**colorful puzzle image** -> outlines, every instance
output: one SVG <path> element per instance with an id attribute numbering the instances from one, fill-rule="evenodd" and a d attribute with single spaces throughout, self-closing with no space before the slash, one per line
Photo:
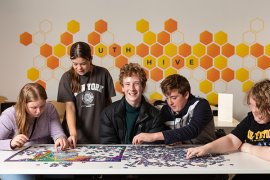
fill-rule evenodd
<path id="1" fill-rule="evenodd" d="M 56 167 L 60 166 L 67 167 L 74 165 L 74 163 L 92 163 L 87 165 L 94 165 L 94 163 L 110 163 L 110 168 L 116 167 L 126 168 L 124 169 L 133 168 L 158 167 L 162 168 L 177 167 L 181 168 L 196 167 L 200 167 L 202 168 L 212 166 L 222 166 L 225 164 L 231 166 L 230 160 L 226 159 L 224 155 L 211 155 L 190 159 L 185 158 L 187 147 L 183 146 L 148 145 L 141 145 L 137 146 L 127 145 L 81 145 L 74 149 L 68 149 L 65 151 L 56 151 L 53 146 L 43 145 L 45 146 L 32 146 L 16 153 L 4 161 L 9 162 L 36 162 L 38 166 L 42 163 L 51 167 Z"/>
<path id="2" fill-rule="evenodd" d="M 63 151 L 58 151 L 52 146 L 32 146 L 30 147 L 25 149 L 17 153 L 5 160 L 5 161 L 9 162 L 14 161 L 30 161 L 53 162 L 59 162 L 63 161 L 78 162 L 117 162 L 121 161 L 123 153 L 126 147 L 124 146 L 79 146 L 75 149 L 70 149 Z"/>

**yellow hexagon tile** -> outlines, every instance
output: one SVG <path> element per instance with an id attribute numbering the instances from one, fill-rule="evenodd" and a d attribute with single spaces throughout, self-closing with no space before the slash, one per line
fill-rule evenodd
<path id="1" fill-rule="evenodd" d="M 66 50 L 65 46 L 64 46 L 61 44 L 56 44 L 58 45 L 54 46 L 53 50 L 54 54 L 55 55 L 60 58 L 64 56 L 66 54 Z"/>
<path id="2" fill-rule="evenodd" d="M 140 19 L 142 20 L 137 21 L 136 26 L 136 30 L 139 32 L 144 33 L 148 31 L 149 29 L 149 22 L 144 19 Z"/>
<path id="3" fill-rule="evenodd" d="M 95 55 L 99 57 L 103 57 L 107 55 L 107 47 L 101 43 L 95 46 Z"/>
<path id="4" fill-rule="evenodd" d="M 194 69 L 198 67 L 199 63 L 198 60 L 199 59 L 194 56 L 192 54 L 190 57 L 189 55 L 186 59 L 185 57 L 185 63 L 186 67 L 191 68 L 189 69 Z"/>
<path id="5" fill-rule="evenodd" d="M 210 91 L 211 93 L 213 86 L 212 88 L 212 83 L 211 82 L 207 80 L 203 80 L 202 82 L 201 80 L 199 87 L 201 92 L 203 92 L 205 94 L 209 93 Z"/>
<path id="6" fill-rule="evenodd" d="M 158 58 L 158 66 L 163 69 L 165 69 L 169 67 L 170 65 L 170 58 L 168 58 L 168 57 L 164 55 Z"/>
<path id="7" fill-rule="evenodd" d="M 147 56 L 143 59 L 143 66 L 148 69 L 150 70 L 155 67 L 156 67 L 156 59 L 152 56 L 149 55 Z"/>
<path id="8" fill-rule="evenodd" d="M 214 36 L 214 40 L 217 44 L 222 45 L 226 43 L 227 41 L 227 34 L 225 33 L 226 32 L 221 31 L 217 32 Z"/>
<path id="9" fill-rule="evenodd" d="M 135 47 L 131 44 L 129 43 L 125 45 L 122 47 L 122 54 L 126 56 L 127 57 L 132 57 L 135 53 Z"/>
<path id="10" fill-rule="evenodd" d="M 155 93 L 150 94 L 149 98 L 150 96 L 150 100 L 162 100 L 163 99 L 163 95 L 157 92 L 153 92 Z"/>
<path id="11" fill-rule="evenodd" d="M 165 46 L 165 50 L 164 50 L 166 55 L 170 56 L 171 57 L 175 56 L 177 53 L 177 46 L 171 43 L 170 43 Z"/>
<path id="12" fill-rule="evenodd" d="M 29 69 L 28 68 L 27 74 L 27 78 L 31 80 L 32 81 L 36 81 L 39 77 L 39 70 L 33 67 Z"/>
<path id="13" fill-rule="evenodd" d="M 241 68 L 237 70 L 236 73 L 236 79 L 242 82 L 243 82 L 249 79 L 249 74 L 248 70 L 245 69 L 245 68 Z"/>
<path id="14" fill-rule="evenodd" d="M 151 45 L 155 43 L 156 41 L 156 34 L 150 31 L 149 31 L 145 33 L 143 39 L 146 44 Z"/>
<path id="15" fill-rule="evenodd" d="M 217 105 L 218 103 L 218 94 L 214 92 L 213 92 L 209 94 L 208 94 L 206 98 L 208 101 L 210 105 Z"/>
<path id="16" fill-rule="evenodd" d="M 77 33 L 80 29 L 80 23 L 74 20 L 72 20 L 68 22 L 67 26 L 67 30 L 73 34 Z"/>
<path id="17" fill-rule="evenodd" d="M 251 86 L 252 88 L 254 84 L 255 83 L 250 80 L 249 80 L 245 82 L 244 82 L 242 86 L 242 91 L 244 92 L 248 92 L 251 88 Z"/>
<path id="18" fill-rule="evenodd" d="M 214 66 L 219 69 L 221 70 L 225 68 L 226 66 L 227 68 L 227 59 L 223 56 L 220 55 L 214 58 Z"/>
<path id="19" fill-rule="evenodd" d="M 249 53 L 249 46 L 245 45 L 247 44 L 242 43 L 236 46 L 236 54 L 241 57 L 244 57 L 248 55 Z"/>
<path id="20" fill-rule="evenodd" d="M 166 69 L 164 73 L 165 77 L 165 78 L 169 76 L 174 74 L 178 74 L 177 70 L 171 67 L 167 68 L 169 69 Z"/>
<path id="21" fill-rule="evenodd" d="M 196 57 L 200 57 L 204 55 L 205 55 L 206 51 L 206 49 L 204 45 L 200 43 L 198 43 L 194 45 L 192 51 L 193 51 L 193 55 L 198 56 Z"/>

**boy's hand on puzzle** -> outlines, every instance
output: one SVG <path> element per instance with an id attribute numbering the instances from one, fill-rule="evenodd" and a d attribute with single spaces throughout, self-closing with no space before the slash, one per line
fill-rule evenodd
<path id="1" fill-rule="evenodd" d="M 57 139 L 56 138 L 55 145 L 55 149 L 58 150 L 56 151 L 61 150 L 61 151 L 67 149 L 69 146 L 69 144 L 66 138 L 65 137 L 61 137 Z"/>
<path id="2" fill-rule="evenodd" d="M 20 135 L 15 136 L 11 141 L 10 145 L 12 149 L 19 148 L 21 147 L 29 140 L 27 136 L 23 134 L 18 134 Z"/>

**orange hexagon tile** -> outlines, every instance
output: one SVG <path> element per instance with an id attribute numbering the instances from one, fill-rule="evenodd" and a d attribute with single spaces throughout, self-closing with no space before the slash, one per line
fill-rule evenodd
<path id="1" fill-rule="evenodd" d="M 150 70 L 155 67 L 156 67 L 156 59 L 152 56 L 149 55 L 147 56 L 143 59 L 143 66 L 148 69 Z"/>
<path id="2" fill-rule="evenodd" d="M 237 70 L 236 73 L 236 79 L 242 82 L 243 82 L 249 79 L 249 74 L 248 70 L 245 69 L 245 68 L 241 68 Z"/>
<path id="3" fill-rule="evenodd" d="M 58 58 L 54 56 L 50 56 L 47 60 L 47 67 L 49 67 L 51 69 L 56 69 L 59 65 L 59 59 Z"/>
<path id="4" fill-rule="evenodd" d="M 227 82 L 229 82 L 233 80 L 234 78 L 234 71 L 232 69 L 228 68 L 227 68 L 223 70 L 221 74 L 222 79 Z"/>
<path id="5" fill-rule="evenodd" d="M 118 93 L 122 94 L 122 87 L 119 80 L 115 83 L 115 89 Z"/>
<path id="6" fill-rule="evenodd" d="M 52 47 L 50 45 L 46 44 L 45 44 L 41 46 L 40 49 L 40 55 L 45 56 L 43 57 L 48 57 L 52 55 Z"/>
<path id="7" fill-rule="evenodd" d="M 207 54 L 212 57 L 214 58 L 215 57 L 219 55 L 220 53 L 220 48 L 217 44 L 213 43 L 211 43 L 207 48 Z"/>
<path id="8" fill-rule="evenodd" d="M 205 69 L 208 69 L 213 66 L 213 60 L 210 56 L 207 55 L 203 56 L 200 60 L 200 66 Z"/>
<path id="9" fill-rule="evenodd" d="M 29 69 L 28 68 L 27 74 L 27 78 L 33 81 L 36 81 L 39 77 L 39 70 L 33 67 Z"/>
<path id="10" fill-rule="evenodd" d="M 124 65 L 128 63 L 128 59 L 125 57 L 121 55 L 122 56 L 118 56 L 115 60 L 115 66 L 119 68 L 119 69 L 123 67 Z"/>
<path id="11" fill-rule="evenodd" d="M 94 46 L 100 43 L 100 35 L 99 34 L 95 32 L 91 32 L 88 36 L 88 43 Z"/>
<path id="12" fill-rule="evenodd" d="M 205 93 L 206 94 L 212 91 L 212 83 L 211 82 L 207 80 L 202 80 L 204 81 L 200 82 L 199 87 L 201 92 Z"/>
<path id="13" fill-rule="evenodd" d="M 27 32 L 25 32 L 21 34 L 20 37 L 20 43 L 26 46 L 32 43 L 32 35 Z"/>
<path id="14" fill-rule="evenodd" d="M 258 58 L 257 66 L 262 69 L 265 70 L 270 67 L 270 58 L 267 56 L 264 55 Z"/>
<path id="15" fill-rule="evenodd" d="M 182 57 L 186 57 L 190 55 L 191 53 L 191 46 L 185 43 L 184 43 L 180 45 L 179 48 L 179 55 L 184 56 Z"/>
<path id="16" fill-rule="evenodd" d="M 121 53 L 121 46 L 115 43 L 113 44 L 109 47 L 109 54 L 114 57 L 116 57 L 120 55 Z"/>
<path id="17" fill-rule="evenodd" d="M 156 67 L 155 69 L 154 67 L 154 69 L 150 71 L 150 78 L 153 80 L 158 82 L 159 81 L 162 79 L 163 79 L 163 71 L 160 69 Z"/>
<path id="18" fill-rule="evenodd" d="M 209 31 L 205 31 L 201 33 L 200 36 L 200 42 L 206 45 L 207 45 L 213 41 L 213 37 L 212 33 L 208 32 Z"/>
<path id="19" fill-rule="evenodd" d="M 142 19 L 138 21 L 137 20 L 136 26 L 136 30 L 139 32 L 144 33 L 149 30 L 149 22 L 143 19 Z"/>
<path id="20" fill-rule="evenodd" d="M 95 48 L 95 55 L 99 57 L 103 57 L 107 55 L 107 47 L 103 44 L 99 43 L 101 44 L 96 45 Z"/>
<path id="21" fill-rule="evenodd" d="M 64 32 L 66 33 L 61 34 L 60 39 L 61 43 L 67 46 L 71 44 L 72 44 L 73 40 L 73 35 L 68 32 Z"/>
<path id="22" fill-rule="evenodd" d="M 207 79 L 213 82 L 218 81 L 216 80 L 220 79 L 220 72 L 216 69 L 214 68 L 212 68 L 208 70 L 207 73 Z"/>
<path id="23" fill-rule="evenodd" d="M 127 44 L 122 47 L 122 55 L 125 55 L 127 57 L 132 57 L 135 53 L 135 47 L 131 44 L 129 43 Z"/>
<path id="24" fill-rule="evenodd" d="M 160 44 L 165 45 L 170 42 L 170 34 L 166 33 L 168 32 L 163 31 L 159 33 L 158 32 L 157 39 L 157 40 Z"/>
<path id="25" fill-rule="evenodd" d="M 40 84 L 44 89 L 46 89 L 46 82 L 42 81 L 44 80 L 39 80 L 35 82 L 39 84 Z"/>
<path id="26" fill-rule="evenodd" d="M 73 34 L 77 33 L 80 29 L 80 23 L 74 20 L 72 20 L 68 22 L 67 26 L 67 30 Z"/>
<path id="27" fill-rule="evenodd" d="M 141 57 L 144 57 L 149 54 L 149 48 L 146 44 L 143 43 L 139 44 L 136 48 L 136 54 Z"/>
<path id="28" fill-rule="evenodd" d="M 95 30 L 100 33 L 102 34 L 102 33 L 106 32 L 108 27 L 107 26 L 107 22 L 103 20 L 100 20 L 96 22 L 95 25 Z"/>
<path id="29" fill-rule="evenodd" d="M 152 45 L 150 51 L 153 56 L 158 57 L 162 55 L 163 53 L 163 46 L 162 46 L 158 43 L 156 43 Z"/>
<path id="30" fill-rule="evenodd" d="M 254 56 L 254 57 L 258 57 L 262 55 L 263 55 L 264 51 L 264 47 L 258 43 L 253 44 L 250 48 L 250 54 Z"/>
<path id="31" fill-rule="evenodd" d="M 241 57 L 243 58 L 244 57 L 248 55 L 249 53 L 249 46 L 245 45 L 247 44 L 242 43 L 236 46 L 236 54 Z"/>
<path id="32" fill-rule="evenodd" d="M 180 69 L 183 67 L 184 67 L 184 62 L 185 62 L 183 57 L 182 59 L 182 57 L 178 55 L 172 58 L 172 67 L 173 67 L 179 70 Z"/>
<path id="33" fill-rule="evenodd" d="M 165 28 L 164 29 L 169 32 L 172 33 L 176 31 L 177 29 L 177 22 L 176 21 L 172 19 L 167 19 L 169 20 L 165 21 L 165 26 L 164 24 Z"/>
<path id="34" fill-rule="evenodd" d="M 170 58 L 168 58 L 168 57 L 164 55 L 158 58 L 158 66 L 163 69 L 167 69 L 170 65 Z"/>
<path id="35" fill-rule="evenodd" d="M 222 54 L 226 57 L 231 57 L 233 54 L 234 56 L 235 50 L 234 46 L 229 43 L 226 43 L 226 44 L 222 46 Z"/>

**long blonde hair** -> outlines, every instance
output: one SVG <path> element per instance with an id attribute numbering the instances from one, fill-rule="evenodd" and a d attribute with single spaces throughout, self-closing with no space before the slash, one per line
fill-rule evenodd
<path id="1" fill-rule="evenodd" d="M 25 85 L 24 85 L 19 94 L 16 105 L 15 104 L 16 118 L 17 130 L 19 134 L 23 134 L 27 135 L 29 126 L 28 127 L 26 107 L 27 103 L 36 101 L 40 99 L 47 101 L 47 95 L 45 90 L 40 84 L 36 83 L 29 83 Z"/>

